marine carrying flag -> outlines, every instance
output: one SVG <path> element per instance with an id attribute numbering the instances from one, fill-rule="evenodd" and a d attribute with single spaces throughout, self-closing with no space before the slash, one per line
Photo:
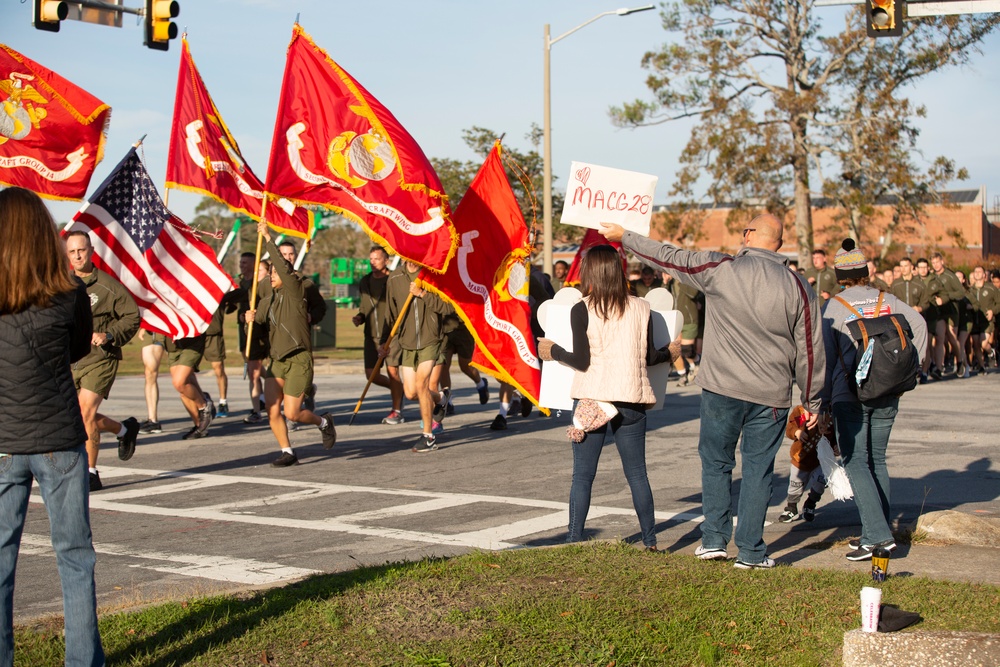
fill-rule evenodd
<path id="1" fill-rule="evenodd" d="M 195 192 L 209 196 L 255 220 L 260 219 L 265 187 L 245 162 L 235 139 L 222 119 L 195 65 L 186 39 L 182 39 L 182 47 L 167 166 L 166 187 Z M 286 234 L 311 239 L 314 216 L 305 208 L 296 206 L 288 200 L 269 201 L 266 212 L 267 221 L 274 228 Z"/>
<path id="2" fill-rule="evenodd" d="M 511 384 L 537 405 L 540 385 L 540 366 L 532 333 L 527 262 L 531 249 L 527 227 L 503 167 L 500 146 L 498 141 L 477 174 L 452 217 L 460 242 L 455 257 L 444 274 L 426 276 L 423 284 L 452 303 L 478 344 L 473 364 L 504 382 Z"/>
<path id="3" fill-rule="evenodd" d="M 213 251 L 165 207 L 133 147 L 107 179 L 62 232 L 81 231 L 88 232 L 95 250 L 93 259 L 95 266 L 118 279 L 133 297 L 141 311 L 143 328 L 165 334 L 175 339 L 195 336 L 205 331 L 223 296 L 235 285 L 216 260 Z"/>
<path id="4" fill-rule="evenodd" d="M 0 184 L 22 187 L 47 198 L 76 200 L 84 197 L 95 168 L 103 157 L 104 142 L 111 111 L 110 107 L 83 89 L 5 45 L 0 44 Z"/>
<path id="5" fill-rule="evenodd" d="M 303 204 L 317 204 L 340 213 L 360 224 L 375 241 L 405 258 L 439 272 L 443 272 L 454 252 L 455 235 L 442 185 L 423 151 L 389 111 L 333 60 L 296 23 L 289 45 L 265 186 L 268 193 Z"/>

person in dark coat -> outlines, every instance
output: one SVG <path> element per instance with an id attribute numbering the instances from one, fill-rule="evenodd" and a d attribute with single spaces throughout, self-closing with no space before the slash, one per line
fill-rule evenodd
<path id="1" fill-rule="evenodd" d="M 65 250 L 49 213 L 38 196 L 19 187 L 0 190 L 0 263 L 6 270 L 6 279 L 0 285 L 0 501 L 0 666 L 13 665 L 13 606 L 16 563 L 32 485 L 37 481 L 51 527 L 51 539 L 62 585 L 65 625 L 66 665 L 96 667 L 106 664 L 97 622 L 94 570 L 96 560 L 90 525 L 87 437 L 70 364 L 90 354 L 93 329 L 90 301 L 83 283 L 71 276 Z"/>

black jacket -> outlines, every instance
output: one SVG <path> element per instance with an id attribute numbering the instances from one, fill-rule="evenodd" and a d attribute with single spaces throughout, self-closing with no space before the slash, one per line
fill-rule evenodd
<path id="1" fill-rule="evenodd" d="M 70 365 L 90 352 L 93 327 L 89 296 L 81 282 L 77 290 L 56 296 L 48 308 L 41 309 L 34 307 L 19 313 L 0 315 L 0 452 L 10 454 L 37 454 L 76 448 L 87 440 Z"/>

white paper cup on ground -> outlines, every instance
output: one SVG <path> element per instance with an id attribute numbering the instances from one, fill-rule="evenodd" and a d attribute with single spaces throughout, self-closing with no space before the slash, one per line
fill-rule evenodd
<path id="1" fill-rule="evenodd" d="M 865 632 L 877 632 L 880 611 L 881 595 L 881 590 L 873 587 L 863 587 L 861 591 L 861 602 L 862 630 Z"/>

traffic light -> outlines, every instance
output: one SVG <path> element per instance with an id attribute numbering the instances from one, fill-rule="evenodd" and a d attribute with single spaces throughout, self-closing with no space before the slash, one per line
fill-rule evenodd
<path id="1" fill-rule="evenodd" d="M 864 0 L 866 9 L 866 20 L 867 36 L 872 37 L 897 37 L 902 35 L 903 11 L 903 0 Z"/>
<path id="2" fill-rule="evenodd" d="M 179 16 L 179 3 L 174 0 L 145 0 L 145 9 L 144 13 L 145 31 L 144 44 L 149 48 L 166 51 L 169 47 L 169 40 L 177 37 L 178 30 L 177 25 L 169 19 Z"/>
<path id="3" fill-rule="evenodd" d="M 60 30 L 60 22 L 68 17 L 68 6 L 67 2 L 56 0 L 33 0 L 33 25 L 36 29 L 57 32 Z"/>

